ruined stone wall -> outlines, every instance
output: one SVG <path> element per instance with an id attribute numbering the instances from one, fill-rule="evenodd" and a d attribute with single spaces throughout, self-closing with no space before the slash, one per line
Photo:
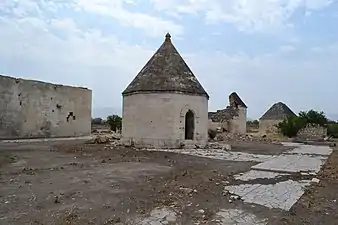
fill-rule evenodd
<path id="1" fill-rule="evenodd" d="M 176 148 L 180 147 L 181 143 L 205 145 L 208 139 L 207 133 L 208 123 L 208 101 L 206 97 L 200 96 L 185 95 L 173 93 L 145 93 L 126 96 L 123 97 L 123 110 L 122 133 L 122 141 L 126 144 L 133 142 L 136 147 L 153 147 Z M 194 141 L 185 141 L 185 114 L 189 109 L 193 111 L 195 115 L 195 122 Z"/>
<path id="2" fill-rule="evenodd" d="M 30 138 L 53 137 L 65 137 L 89 135 L 91 131 L 91 109 L 92 95 L 91 90 L 67 86 L 58 85 L 36 81 L 20 79 L 4 76 L 0 76 L 0 139 Z"/>
<path id="3" fill-rule="evenodd" d="M 327 134 L 327 128 L 325 127 L 323 127 L 317 124 L 309 124 L 304 128 L 302 129 L 298 132 L 297 137 L 299 137 L 303 139 L 310 139 L 308 140 L 315 139 L 320 139 L 326 136 Z"/>
<path id="4" fill-rule="evenodd" d="M 238 110 L 238 116 L 233 117 L 229 122 L 228 124 L 228 128 L 229 132 L 234 133 L 242 134 L 246 134 L 246 130 L 247 114 L 247 109 L 243 107 L 239 107 Z"/>
<path id="5" fill-rule="evenodd" d="M 220 110 L 214 113 L 209 113 L 209 118 L 208 125 L 209 129 L 216 129 L 220 128 L 222 129 L 224 128 L 227 132 L 234 133 L 245 134 L 246 132 L 247 109 L 243 107 L 239 106 L 238 109 L 228 106 L 226 109 Z"/>
<path id="6" fill-rule="evenodd" d="M 284 120 L 260 120 L 259 123 L 259 132 L 262 133 L 278 133 L 278 129 L 274 126 L 276 125 L 283 121 Z"/>

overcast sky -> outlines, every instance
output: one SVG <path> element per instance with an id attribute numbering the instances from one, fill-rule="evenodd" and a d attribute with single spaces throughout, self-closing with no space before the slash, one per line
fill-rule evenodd
<path id="1" fill-rule="evenodd" d="M 338 114 L 338 1 L 333 0 L 102 0 L 0 0 L 0 74 L 65 84 L 85 86 L 93 90 L 93 109 L 108 108 L 121 109 L 121 93 L 162 43 L 166 32 L 170 32 L 174 44 L 210 96 L 209 111 L 224 108 L 228 103 L 228 95 L 235 90 L 248 106 L 248 117 L 255 118 L 261 116 L 274 102 L 283 101 L 294 111 L 313 109 L 322 110 L 329 114 Z"/>

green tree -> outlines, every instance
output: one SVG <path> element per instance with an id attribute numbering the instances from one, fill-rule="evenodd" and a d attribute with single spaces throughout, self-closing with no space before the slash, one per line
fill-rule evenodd
<path id="1" fill-rule="evenodd" d="M 107 121 L 106 121 L 108 125 L 109 125 L 111 130 L 116 131 L 121 129 L 122 127 L 122 118 L 120 116 L 116 115 L 112 115 L 107 117 Z"/>
<path id="2" fill-rule="evenodd" d="M 327 131 L 327 135 L 335 138 L 338 138 L 338 123 L 333 121 L 330 121 L 329 125 L 328 123 Z"/>
<path id="3" fill-rule="evenodd" d="M 308 111 L 302 111 L 299 113 L 299 117 L 306 121 L 306 124 L 317 124 L 321 126 L 326 126 L 328 124 L 328 120 L 325 115 L 324 112 L 318 112 L 314 110 L 310 110 Z"/>
<path id="4" fill-rule="evenodd" d="M 299 130 L 303 128 L 308 124 L 317 124 L 321 126 L 327 126 L 328 122 L 328 120 L 325 115 L 324 112 L 318 112 L 314 110 L 311 110 L 307 111 L 301 111 L 298 116 L 289 116 L 285 118 L 282 122 L 277 125 L 277 127 L 282 134 L 288 137 L 292 137 L 296 136 Z"/>
<path id="5" fill-rule="evenodd" d="M 295 137 L 300 129 L 304 127 L 306 124 L 305 120 L 300 117 L 293 115 L 292 116 L 288 116 L 281 122 L 277 125 L 277 127 L 281 133 L 285 136 L 290 137 Z"/>

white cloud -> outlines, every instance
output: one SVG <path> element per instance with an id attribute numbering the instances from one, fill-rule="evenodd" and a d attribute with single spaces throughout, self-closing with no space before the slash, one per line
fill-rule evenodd
<path id="1" fill-rule="evenodd" d="M 129 11 L 125 9 L 124 4 L 133 4 L 133 1 L 119 0 L 113 0 L 115 1 L 107 0 L 74 0 L 79 8 L 83 9 L 85 11 L 101 15 L 110 17 L 116 19 L 121 25 L 125 26 L 129 26 L 135 28 L 143 29 L 147 35 L 154 36 L 161 36 L 168 31 L 177 36 L 183 34 L 183 27 L 171 21 L 165 20 L 159 17 L 155 17 L 144 13 L 134 12 Z"/>
<path id="2" fill-rule="evenodd" d="M 121 101 L 121 92 L 137 73 L 162 42 L 162 37 L 151 47 L 128 43 L 112 35 L 105 35 L 99 29 L 81 30 L 72 18 L 57 18 L 45 20 L 41 15 L 46 10 L 61 6 L 37 6 L 41 13 L 36 16 L 24 8 L 20 9 L 24 17 L 0 17 L 0 48 L 2 52 L 0 59 L 0 73 L 60 83 L 83 85 L 88 86 L 93 89 L 93 106 L 101 106 L 120 107 Z M 338 57 L 338 45 L 322 46 L 303 52 L 296 48 L 297 42 L 293 40 L 292 45 L 281 46 L 278 52 L 261 55 L 250 55 L 243 52 L 232 54 L 211 51 L 207 52 L 201 50 L 183 54 L 188 64 L 211 96 L 209 107 L 213 110 L 227 105 L 227 95 L 233 91 L 237 91 L 249 107 L 249 115 L 257 116 L 265 111 L 268 106 L 277 101 L 284 101 L 297 111 L 300 105 L 306 108 L 322 105 L 324 96 L 336 95 L 336 93 L 329 93 L 334 85 L 333 76 L 338 69 L 338 65 L 335 61 Z M 317 90 L 312 87 L 324 83 L 326 88 Z M 327 106 L 322 110 L 334 112 L 334 106 Z M 320 95 L 313 94 L 314 91 L 327 93 Z M 203 1 L 194 0 L 196 4 L 201 5 Z M 145 38 L 140 35 L 136 38 Z"/>
<path id="3" fill-rule="evenodd" d="M 178 14 L 200 14 L 205 18 L 207 22 L 215 22 L 224 21 L 235 25 L 239 30 L 247 32 L 261 31 L 268 32 L 274 31 L 283 28 L 291 27 L 289 20 L 296 11 L 303 8 L 306 11 L 310 10 L 313 11 L 323 9 L 337 0 L 226 0 L 228 1 L 220 0 L 152 0 L 157 10 L 170 12 L 174 12 Z"/>

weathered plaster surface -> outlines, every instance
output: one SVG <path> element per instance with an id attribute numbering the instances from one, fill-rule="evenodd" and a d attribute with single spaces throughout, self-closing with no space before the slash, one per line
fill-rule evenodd
<path id="1" fill-rule="evenodd" d="M 123 97 L 123 116 L 122 139 L 125 144 L 133 142 L 135 146 L 144 147 L 154 147 L 175 148 L 179 148 L 181 143 L 205 145 L 208 139 L 207 133 L 208 121 L 208 100 L 206 96 L 187 95 L 176 93 L 140 93 L 133 95 L 127 95 Z M 194 140 L 190 141 L 185 141 L 185 115 L 188 110 L 193 111 L 195 118 Z"/>
<path id="2" fill-rule="evenodd" d="M 259 123 L 259 131 L 262 133 L 277 133 L 278 129 L 276 127 L 279 123 L 283 121 L 284 120 L 273 120 L 263 119 L 265 120 L 260 120 Z"/>
<path id="3" fill-rule="evenodd" d="M 4 76 L 0 76 L 0 139 L 31 138 L 54 137 L 84 136 L 90 134 L 91 130 L 91 108 L 92 94 L 90 89 L 58 85 L 36 81 L 20 79 Z"/>

